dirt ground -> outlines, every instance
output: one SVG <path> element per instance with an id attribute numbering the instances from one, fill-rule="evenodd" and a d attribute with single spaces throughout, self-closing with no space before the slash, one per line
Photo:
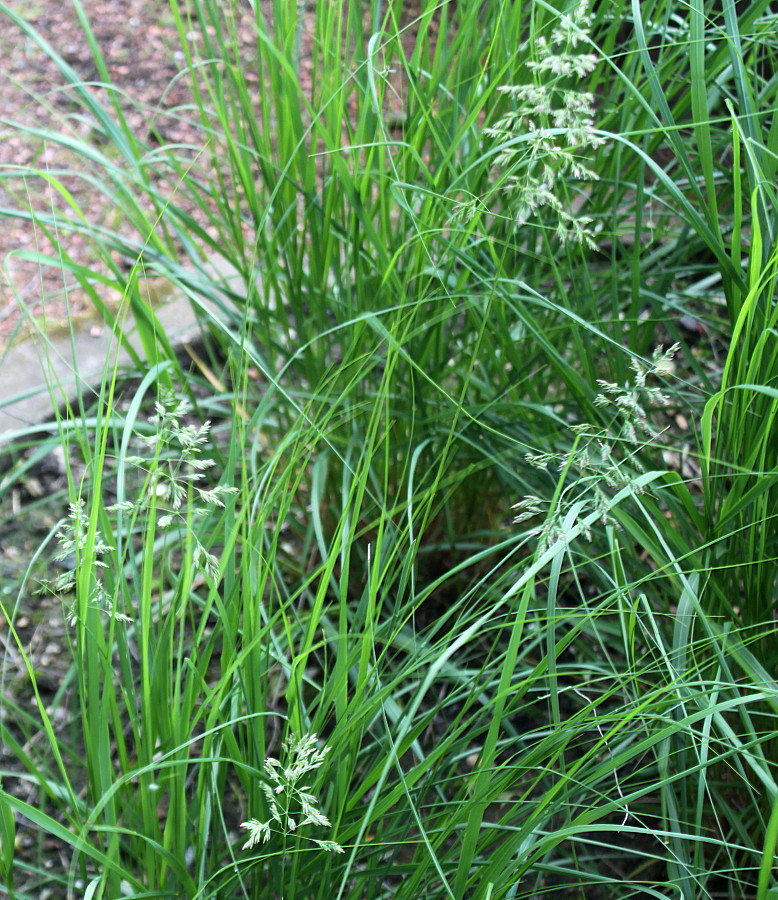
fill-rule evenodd
<path id="1" fill-rule="evenodd" d="M 3 210 L 28 208 L 44 214 L 55 204 L 62 210 L 65 202 L 45 177 L 53 173 L 71 194 L 75 205 L 89 225 L 114 224 L 116 216 L 103 195 L 80 176 L 86 164 L 77 155 L 48 138 L 47 134 L 69 134 L 81 141 L 94 138 L 94 124 L 82 115 L 61 72 L 30 35 L 0 14 L 4 52 L 0 68 L 0 219 L 0 350 L 18 335 L 27 314 L 64 328 L 68 314 L 81 315 L 89 304 L 72 278 L 66 277 L 57 266 L 43 266 L 29 256 L 34 253 L 57 254 L 38 226 L 10 216 Z M 128 124 L 140 141 L 158 147 L 167 144 L 205 145 L 196 117 L 181 111 L 191 99 L 181 42 L 168 0 L 81 0 Z M 112 96 L 98 83 L 104 81 L 72 4 L 66 0 L 7 0 L 9 8 L 27 21 L 108 107 Z M 313 62 L 313 18 L 306 8 L 298 76 L 303 89 L 309 88 Z M 59 234 L 56 239 L 77 263 L 94 266 L 87 238 Z M 236 35 L 249 60 L 254 57 L 255 35 L 254 16 L 246 3 L 244 19 L 235 20 Z M 195 49 L 203 44 L 203 35 L 194 24 L 184 39 Z M 34 179 L 13 175 L 19 167 L 36 168 L 42 176 Z M 403 31 L 403 43 L 412 44 L 416 35 L 412 26 Z M 272 21 L 272 0 L 260 0 L 261 7 Z M 20 132 L 19 124 L 37 129 L 35 135 Z M 248 66 L 247 81 L 259 82 Z"/>
<path id="2" fill-rule="evenodd" d="M 72 196 L 72 213 L 92 225 L 116 228 L 117 214 L 101 191 L 82 176 L 89 175 L 88 163 L 47 135 L 65 135 L 100 145 L 100 135 L 74 99 L 63 75 L 30 35 L 0 14 L 4 52 L 0 70 L 0 219 L 0 349 L 26 330 L 25 318 L 46 319 L 46 327 L 65 328 L 69 316 L 81 316 L 89 304 L 74 280 L 55 265 L 42 265 L 31 255 L 38 253 L 57 255 L 53 244 L 36 224 L 8 215 L 4 210 L 29 208 L 42 215 L 55 206 L 62 211 L 68 205 L 49 178 L 54 176 Z M 107 109 L 117 98 L 126 122 L 140 143 L 155 149 L 170 145 L 205 146 L 196 114 L 182 111 L 192 100 L 179 33 L 168 0 L 83 0 L 83 7 L 107 69 L 112 92 L 101 86 L 106 80 L 100 72 L 86 34 L 72 4 L 66 0 L 9 0 L 8 5 L 39 33 Z M 76 263 L 94 267 L 96 260 L 86 237 L 57 234 L 57 242 Z M 236 21 L 237 37 L 248 56 L 255 43 L 253 14 L 246 5 L 244 19 Z M 203 44 L 203 33 L 195 25 L 184 37 L 193 51 Z M 22 167 L 39 171 L 38 178 L 14 176 Z M 310 69 L 310 52 L 301 64 L 301 81 Z M 36 134 L 24 133 L 19 126 L 36 129 Z"/>
<path id="3" fill-rule="evenodd" d="M 69 134 L 82 140 L 90 135 L 91 124 L 73 116 L 74 106 L 61 74 L 30 37 L 14 24 L 2 22 L 4 52 L 0 77 L 0 170 L 5 176 L 0 184 L 0 207 L 30 207 L 44 213 L 51 203 L 62 204 L 62 200 L 43 178 L 33 180 L 10 178 L 16 167 L 34 167 L 42 172 L 83 171 L 83 164 L 69 151 L 47 139 L 45 133 Z M 126 110 L 131 125 L 140 131 L 149 125 L 149 109 L 159 115 L 188 99 L 184 81 L 176 78 L 181 62 L 176 56 L 177 32 L 166 0 L 127 0 L 116 2 L 86 1 L 84 5 L 114 82 L 127 96 Z M 33 252 L 51 252 L 51 246 L 43 234 L 30 223 L 6 216 L 0 234 L 0 345 L 17 332 L 26 312 L 61 324 L 69 310 L 78 314 L 85 302 L 72 283 L 63 282 L 62 272 L 23 257 Z M 86 82 L 100 78 L 87 40 L 71 3 L 55 0 L 10 0 L 9 8 L 23 16 Z M 105 199 L 76 175 L 61 178 L 89 222 L 100 223 L 106 216 Z M 69 236 L 63 240 L 66 251 L 77 261 L 89 264 L 89 248 L 85 239 Z M 175 121 L 163 123 L 170 141 L 187 140 L 184 124 Z M 38 129 L 38 136 L 20 133 L 19 124 Z"/>

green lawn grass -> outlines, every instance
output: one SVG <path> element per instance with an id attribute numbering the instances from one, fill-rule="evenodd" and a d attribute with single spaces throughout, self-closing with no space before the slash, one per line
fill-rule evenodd
<path id="1" fill-rule="evenodd" d="M 145 359 L 129 390 L 108 370 L 96 398 L 81 394 L 50 437 L 32 440 L 32 455 L 65 447 L 70 496 L 60 499 L 62 520 L 3 602 L 10 644 L 26 665 L 33 705 L 23 709 L 9 689 L 0 729 L 7 751 L 0 802 L 0 874 L 8 897 L 33 900 L 45 886 L 64 898 L 511 900 L 522 898 L 774 898 L 778 893 L 776 590 L 776 148 L 775 12 L 769 3 L 594 2 L 592 9 L 540 1 L 317 3 L 305 19 L 295 4 L 171 0 L 194 102 L 175 113 L 200 124 L 201 145 L 154 147 L 128 126 L 118 93 L 98 95 L 2 1 L 0 11 L 53 59 L 100 142 L 42 133 L 88 160 L 92 184 L 123 212 L 119 228 L 78 216 L 56 170 L 0 171 L 5 184 L 46 185 L 56 199 L 48 212 L 2 208 L 54 242 L 73 229 L 92 241 L 94 269 L 60 253 L 32 257 L 75 278 L 122 340 L 126 320 L 101 302 L 106 290 L 119 291 L 141 329 Z M 60 554 L 72 569 L 51 586 L 72 623 L 70 673 L 50 703 L 13 620 L 45 560 Z M 188 296 L 200 315 L 215 378 L 185 371 L 139 288 L 145 276 L 162 277 Z M 102 82 L 110 78 L 81 0 L 75 0 Z M 312 37 L 312 87 L 301 79 L 300 57 Z M 236 37 L 250 16 L 256 39 L 249 53 Z M 38 854 L 17 854 L 19 835 L 36 838 Z"/>

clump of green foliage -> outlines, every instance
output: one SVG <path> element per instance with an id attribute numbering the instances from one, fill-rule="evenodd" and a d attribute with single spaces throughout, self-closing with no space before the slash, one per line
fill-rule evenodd
<path id="1" fill-rule="evenodd" d="M 0 876 L 13 900 L 55 895 L 105 898 L 392 900 L 671 897 L 771 898 L 778 813 L 775 560 L 776 268 L 774 12 L 770 4 L 497 2 L 333 4 L 174 2 L 170 4 L 192 102 L 175 111 L 201 135 L 198 146 L 150 145 L 129 126 L 120 92 L 94 93 L 24 18 L 0 1 L 0 15 L 57 64 L 77 121 L 93 121 L 99 145 L 63 131 L 37 135 L 89 161 L 89 180 L 124 216 L 116 227 L 72 215 L 70 194 L 44 214 L 9 199 L 2 213 L 26 220 L 62 251 L 36 261 L 62 268 L 101 309 L 121 342 L 137 327 L 142 374 L 123 395 L 119 370 L 108 366 L 96 397 L 81 393 L 52 436 L 26 435 L 32 458 L 63 444 L 70 486 L 40 559 L 65 552 L 73 566 L 54 584 L 71 619 L 69 676 L 51 697 L 15 624 L 36 573 L 34 564 L 1 607 L 9 626 L 0 735 L 12 759 L 0 791 Z M 200 316 L 210 361 L 186 372 L 139 286 L 141 275 L 160 277 L 188 297 Z M 110 76 L 84 7 L 74 0 L 101 80 Z M 74 262 L 65 249 L 72 232 L 91 238 L 95 263 Z M 44 176 L 32 169 L 0 171 L 6 191 Z M 32 690 L 23 703 L 12 689 L 11 662 L 18 659 Z M 103 290 L 124 296 L 118 317 L 102 301 Z M 4 478 L 8 489 L 27 471 L 22 457 Z M 300 76 L 304 53 L 313 65 L 312 86 Z"/>

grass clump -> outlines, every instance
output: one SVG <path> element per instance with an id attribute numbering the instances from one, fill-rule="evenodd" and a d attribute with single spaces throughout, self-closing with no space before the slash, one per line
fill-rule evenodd
<path id="1" fill-rule="evenodd" d="M 93 396 L 83 390 L 49 437 L 34 436 L 4 477 L 12 489 L 51 447 L 63 445 L 68 496 L 55 497 L 58 517 L 2 605 L 8 628 L 1 735 L 8 752 L 0 797 L 0 871 L 9 897 L 161 898 L 495 898 L 770 897 L 775 890 L 776 724 L 775 654 L 773 297 L 776 254 L 770 152 L 776 87 L 763 62 L 771 58 L 770 5 L 521 3 L 316 4 L 306 11 L 286 3 L 170 5 L 191 100 L 174 111 L 200 138 L 186 147 L 133 131 L 118 91 L 94 92 L 30 23 L 2 2 L 1 13 L 59 68 L 77 120 L 90 119 L 100 142 L 49 131 L 36 136 L 89 162 L 88 183 L 123 210 L 117 227 L 75 216 L 55 201 L 46 211 L 9 202 L 3 213 L 28 222 L 57 252 L 32 254 L 41 266 L 58 266 L 96 304 L 120 344 L 139 331 L 134 382 L 110 366 Z M 69 619 L 61 684 L 47 686 L 20 618 L 47 558 L 68 566 L 52 583 Z M 206 345 L 187 372 L 141 286 L 153 276 L 184 294 L 198 312 Z M 111 77 L 84 7 L 74 3 L 103 83 Z M 67 254 L 68 235 L 88 236 L 95 256 L 88 267 Z M 23 173 L 57 184 L 65 172 Z M 109 291 L 123 297 L 118 314 L 103 301 Z M 10 194 L 20 172 L 0 172 Z"/>

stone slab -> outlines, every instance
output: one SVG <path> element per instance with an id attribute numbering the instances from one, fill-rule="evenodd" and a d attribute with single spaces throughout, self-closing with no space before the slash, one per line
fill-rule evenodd
<path id="1" fill-rule="evenodd" d="M 53 409 L 68 399 L 73 399 L 78 393 L 99 386 L 105 372 L 117 362 L 117 342 L 101 319 L 79 321 L 71 332 L 45 337 L 39 335 L 23 340 L 6 351 L 0 358 L 0 447 L 42 429 L 50 430 Z M 156 307 L 155 313 L 173 346 L 197 339 L 199 331 L 191 304 L 185 297 L 177 296 Z M 131 365 L 131 358 L 126 350 L 118 349 L 118 366 L 125 367 Z M 143 356 L 134 328 L 129 328 L 128 336 L 135 349 Z"/>

